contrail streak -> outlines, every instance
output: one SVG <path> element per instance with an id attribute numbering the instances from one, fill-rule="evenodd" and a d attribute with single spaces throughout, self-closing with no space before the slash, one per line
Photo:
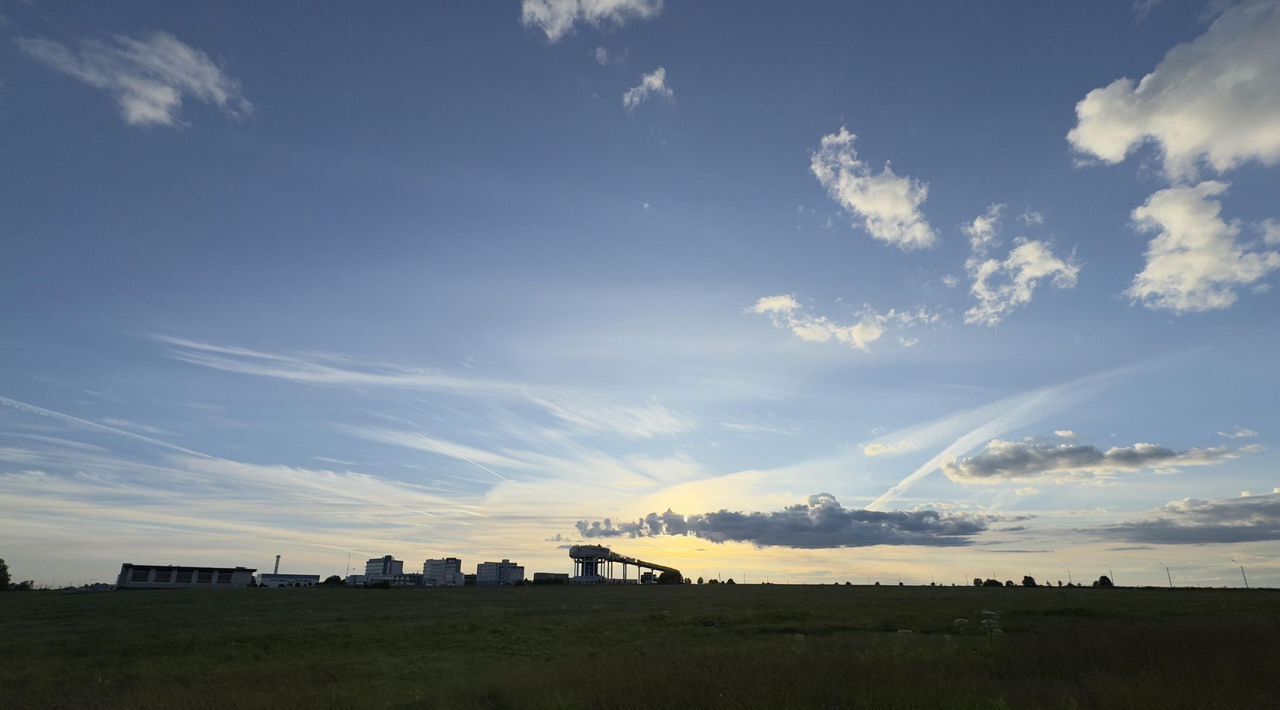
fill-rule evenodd
<path id="1" fill-rule="evenodd" d="M 1034 391 L 995 402 L 976 411 L 994 410 L 1000 413 L 960 437 L 869 504 L 866 509 L 878 510 L 899 497 L 919 481 L 942 467 L 945 462 L 1013 429 L 1040 420 L 1072 403 L 1089 396 L 1099 387 L 1115 377 L 1135 368 L 1125 367 Z"/>
<path id="2" fill-rule="evenodd" d="M 146 436 L 44 408 L 9 398 L 0 396 L 0 404 L 25 413 L 54 419 L 84 428 L 105 432 L 132 439 L 200 458 L 211 459 L 216 458 L 210 455 Z"/>

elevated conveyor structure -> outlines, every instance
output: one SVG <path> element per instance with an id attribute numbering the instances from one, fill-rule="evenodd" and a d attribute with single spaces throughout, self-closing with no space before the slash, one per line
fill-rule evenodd
<path id="1" fill-rule="evenodd" d="M 680 576 L 679 570 L 669 566 L 649 562 L 618 554 L 607 547 L 599 545 L 575 545 L 569 548 L 569 555 L 573 560 L 575 569 L 569 581 L 574 584 L 621 584 L 636 583 L 643 584 L 656 583 L 658 572 L 672 572 Z M 631 565 L 637 568 L 635 580 L 628 578 L 628 569 Z M 615 577 L 615 565 L 621 565 L 622 578 Z"/>

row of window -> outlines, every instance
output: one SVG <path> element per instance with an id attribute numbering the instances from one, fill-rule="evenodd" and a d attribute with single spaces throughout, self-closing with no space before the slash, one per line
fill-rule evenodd
<path id="1" fill-rule="evenodd" d="M 133 568 L 129 577 L 131 582 L 144 582 L 188 584 L 193 582 L 201 584 L 228 584 L 232 582 L 233 572 L 206 570 L 156 570 L 154 579 L 148 579 L 152 570 L 144 568 Z"/>

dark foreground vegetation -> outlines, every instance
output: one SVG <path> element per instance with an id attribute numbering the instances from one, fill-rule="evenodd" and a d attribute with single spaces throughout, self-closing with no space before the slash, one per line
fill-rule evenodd
<path id="1" fill-rule="evenodd" d="M 1280 591 L 1236 590 L 718 586 L 683 587 L 360 590 L 339 589 L 0 594 L 0 708 L 461 707 L 522 708 L 886 707 L 1039 708 L 1273 708 L 1280 704 Z"/>

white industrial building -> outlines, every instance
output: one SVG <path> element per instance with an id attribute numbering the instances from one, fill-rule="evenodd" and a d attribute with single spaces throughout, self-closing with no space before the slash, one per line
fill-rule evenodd
<path id="1" fill-rule="evenodd" d="M 123 563 L 117 581 L 117 589 L 154 589 L 203 588 L 220 589 L 249 587 L 254 580 L 255 569 L 240 567 L 229 568 L 209 567 L 193 567 L 166 565 L 143 565 Z"/>
<path id="2" fill-rule="evenodd" d="M 320 583 L 320 575 L 273 573 L 263 573 L 258 576 L 258 583 L 259 587 L 276 588 L 313 587 Z"/>
<path id="3" fill-rule="evenodd" d="M 510 586 L 524 583 L 524 567 L 504 558 L 501 562 L 484 562 L 477 565 L 476 586 Z"/>
<path id="4" fill-rule="evenodd" d="M 403 561 L 397 560 L 390 555 L 368 560 L 365 567 L 364 584 L 370 585 L 385 581 L 390 582 L 404 577 L 403 566 Z"/>
<path id="5" fill-rule="evenodd" d="M 442 559 L 429 559 L 424 562 L 423 573 L 423 585 L 428 586 L 461 587 L 465 585 L 465 577 L 461 568 L 462 562 L 460 558 L 449 557 Z"/>

